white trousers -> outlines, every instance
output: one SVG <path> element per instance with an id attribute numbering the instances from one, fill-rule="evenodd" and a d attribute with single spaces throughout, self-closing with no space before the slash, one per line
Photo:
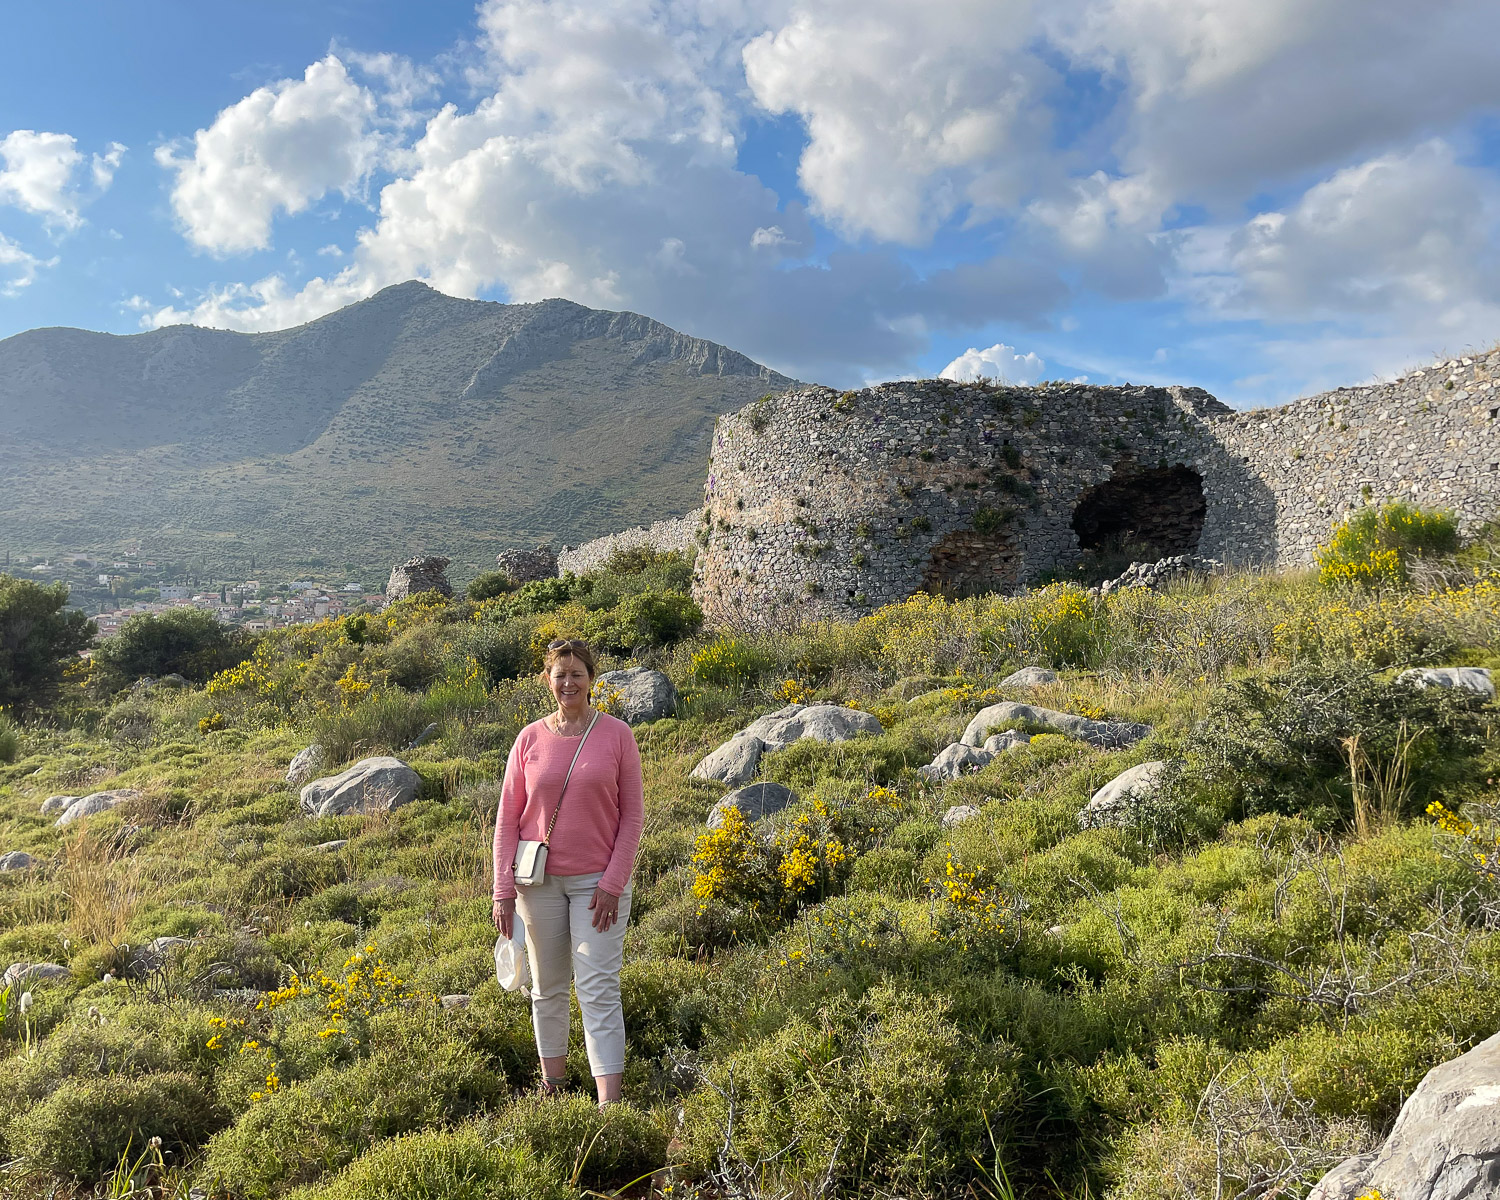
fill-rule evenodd
<path id="1" fill-rule="evenodd" d="M 574 982 L 583 1019 L 585 1044 L 593 1076 L 622 1073 L 625 1053 L 625 1036 L 620 987 L 624 935 L 630 911 L 631 889 L 628 885 L 620 899 L 618 919 L 606 933 L 594 929 L 589 904 L 603 872 L 564 876 L 546 875 L 541 885 L 517 887 L 517 909 L 524 923 L 532 980 L 533 1023 L 539 1055 L 545 1058 L 566 1056 L 570 1031 L 569 984 Z"/>

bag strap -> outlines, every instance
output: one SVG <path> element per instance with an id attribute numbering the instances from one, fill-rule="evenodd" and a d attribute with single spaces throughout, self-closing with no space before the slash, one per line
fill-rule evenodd
<path id="1" fill-rule="evenodd" d="M 599 715 L 597 710 L 581 738 L 567 772 L 564 783 L 559 795 L 559 799 L 548 825 L 543 840 L 543 844 L 549 844 L 561 807 L 571 775 L 587 739 Z"/>

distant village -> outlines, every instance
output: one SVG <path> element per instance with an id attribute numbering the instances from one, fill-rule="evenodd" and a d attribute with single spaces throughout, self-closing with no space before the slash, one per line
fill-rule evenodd
<path id="1" fill-rule="evenodd" d="M 284 581 L 254 578 L 207 578 L 182 563 L 128 553 L 119 557 L 77 552 L 45 556 L 5 555 L 0 571 L 46 583 L 63 582 L 70 587 L 69 607 L 82 610 L 96 621 L 100 638 L 111 637 L 132 616 L 189 607 L 210 612 L 222 623 L 252 632 L 316 622 L 384 605 L 384 592 L 368 592 L 362 582 L 341 578 L 307 578 Z"/>

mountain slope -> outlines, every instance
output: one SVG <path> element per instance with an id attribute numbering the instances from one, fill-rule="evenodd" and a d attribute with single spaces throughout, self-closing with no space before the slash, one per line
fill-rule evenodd
<path id="1" fill-rule="evenodd" d="M 476 566 L 507 545 L 550 539 L 572 542 L 685 511 L 698 504 L 708 439 L 715 416 L 793 382 L 720 345 L 684 335 L 638 314 L 597 311 L 561 299 L 516 306 L 454 299 L 413 280 L 296 329 L 250 335 L 182 326 L 122 337 L 71 329 L 37 329 L 0 342 L 0 480 L 0 547 L 16 552 L 117 547 L 138 540 L 144 553 L 224 564 L 241 557 L 287 567 L 348 565 L 369 574 L 418 549 L 439 552 Z"/>

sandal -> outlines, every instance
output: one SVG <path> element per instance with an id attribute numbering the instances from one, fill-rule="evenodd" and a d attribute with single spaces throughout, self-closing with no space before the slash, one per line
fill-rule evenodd
<path id="1" fill-rule="evenodd" d="M 568 1082 L 566 1077 L 553 1079 L 543 1075 L 539 1087 L 539 1093 L 544 1097 L 558 1096 L 564 1093 Z"/>

